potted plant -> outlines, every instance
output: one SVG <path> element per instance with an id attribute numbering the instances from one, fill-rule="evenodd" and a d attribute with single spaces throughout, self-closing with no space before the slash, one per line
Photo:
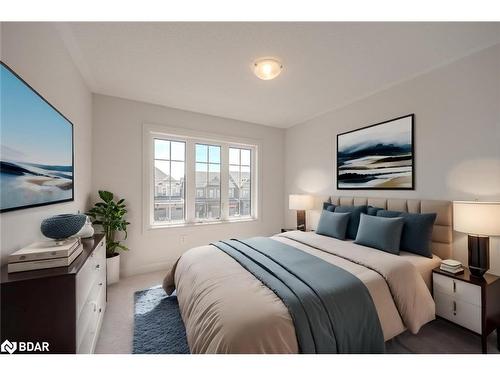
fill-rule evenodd
<path id="1" fill-rule="evenodd" d="M 121 242 L 127 239 L 127 227 L 130 223 L 125 220 L 126 209 L 125 200 L 121 199 L 115 202 L 113 193 L 106 191 L 99 190 L 98 193 L 102 201 L 95 204 L 86 214 L 92 218 L 94 225 L 100 225 L 103 229 L 106 239 L 107 283 L 108 285 L 119 281 L 120 257 L 119 250 L 129 250 Z M 117 234 L 122 231 L 124 235 L 122 239 L 117 239 Z"/>

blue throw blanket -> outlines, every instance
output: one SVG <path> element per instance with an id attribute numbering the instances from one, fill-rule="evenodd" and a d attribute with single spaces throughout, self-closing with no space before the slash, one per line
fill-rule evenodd
<path id="1" fill-rule="evenodd" d="M 275 240 L 263 237 L 257 237 L 244 240 L 236 240 L 222 241 L 212 244 L 230 256 L 275 293 L 285 304 L 293 321 L 301 353 L 384 353 L 384 338 L 376 310 L 370 294 L 365 285 L 356 277 L 350 273 L 317 257 Z"/>

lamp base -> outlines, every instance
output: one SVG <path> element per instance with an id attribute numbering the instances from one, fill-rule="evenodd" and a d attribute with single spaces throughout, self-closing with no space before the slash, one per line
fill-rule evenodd
<path id="1" fill-rule="evenodd" d="M 468 266 L 471 274 L 477 277 L 481 277 L 487 272 L 490 267 L 489 254 L 489 237 L 474 236 L 470 235 L 468 237 Z"/>
<path id="2" fill-rule="evenodd" d="M 306 231 L 306 217 L 305 210 L 297 210 L 297 230 Z"/>

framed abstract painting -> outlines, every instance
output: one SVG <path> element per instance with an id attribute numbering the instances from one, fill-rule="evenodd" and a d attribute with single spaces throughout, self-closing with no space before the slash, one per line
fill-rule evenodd
<path id="1" fill-rule="evenodd" d="M 74 200 L 74 181 L 73 124 L 11 69 L 2 62 L 0 68 L 1 122 L 0 157 L 0 212 L 8 211 L 69 201 Z"/>
<path id="2" fill-rule="evenodd" d="M 413 190 L 415 185 L 414 172 L 414 113 L 337 135 L 337 189 L 342 190 L 366 189 L 373 190 Z"/>

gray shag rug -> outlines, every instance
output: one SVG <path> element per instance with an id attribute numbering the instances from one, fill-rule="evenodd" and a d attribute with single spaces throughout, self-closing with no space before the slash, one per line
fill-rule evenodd
<path id="1" fill-rule="evenodd" d="M 135 304 L 133 353 L 140 354 L 189 354 L 189 349 L 186 338 L 185 328 L 180 314 L 176 295 L 168 297 L 161 287 L 157 286 L 146 290 L 135 292 Z M 386 354 L 436 354 L 481 353 L 481 342 L 479 336 L 451 323 L 441 319 L 437 319 L 425 325 L 417 335 L 405 332 L 386 343 Z M 496 335 L 494 332 L 488 339 L 488 353 L 499 353 L 496 345 Z"/>
<path id="2" fill-rule="evenodd" d="M 135 302 L 134 321 L 133 354 L 190 354 L 187 342 L 184 325 L 179 311 L 177 297 L 174 295 L 168 297 L 161 286 L 135 292 L 134 297 Z"/>

